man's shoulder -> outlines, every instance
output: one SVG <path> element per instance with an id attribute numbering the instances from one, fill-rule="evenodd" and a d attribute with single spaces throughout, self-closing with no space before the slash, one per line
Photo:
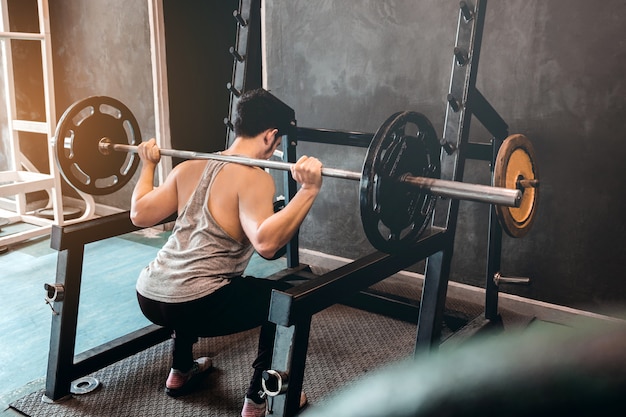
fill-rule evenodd
<path id="1" fill-rule="evenodd" d="M 207 162 L 206 160 L 186 160 L 181 162 L 174 167 L 170 175 L 181 176 L 196 176 L 201 175 L 206 166 Z"/>
<path id="2" fill-rule="evenodd" d="M 233 162 L 234 163 L 229 163 L 223 168 L 235 175 L 239 175 L 243 176 L 256 178 L 261 179 L 271 179 L 271 175 L 264 169 L 256 166 L 245 165 Z"/>

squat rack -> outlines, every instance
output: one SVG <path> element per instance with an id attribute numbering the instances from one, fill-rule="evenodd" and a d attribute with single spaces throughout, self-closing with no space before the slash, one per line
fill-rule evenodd
<path id="1" fill-rule="evenodd" d="M 417 317 L 417 333 L 415 353 L 435 349 L 440 341 L 459 207 L 458 199 L 438 200 L 429 232 L 407 251 L 397 254 L 373 253 L 285 291 L 273 291 L 268 319 L 277 325 L 271 374 L 265 376 L 269 385 L 282 388 L 268 391 L 273 397 L 273 413 L 279 416 L 292 416 L 298 414 L 312 315 L 334 304 L 344 302 L 351 293 L 359 292 L 361 307 L 403 318 Z M 441 158 L 441 179 L 462 181 L 466 159 L 489 161 L 492 175 L 496 155 L 503 141 L 508 135 L 508 125 L 475 86 L 487 4 L 487 0 L 476 0 L 475 5 L 468 1 L 460 1 L 458 23 L 447 103 Z M 465 337 L 490 327 L 501 327 L 501 318 L 498 312 L 498 286 L 495 278 L 499 273 L 501 262 L 502 229 L 496 218 L 495 209 L 492 204 L 489 216 L 487 267 L 485 273 L 486 288 L 485 313 L 468 324 L 456 337 Z M 426 263 L 425 277 L 419 309 L 396 299 L 367 292 L 366 288 L 424 259 Z M 297 139 L 354 146 L 368 146 L 371 135 L 362 133 L 350 133 L 298 128 Z M 471 115 L 480 121 L 493 137 L 489 143 L 469 142 Z M 296 141 L 289 137 L 290 145 Z"/>
<path id="2" fill-rule="evenodd" d="M 297 234 L 287 247 L 287 269 L 268 279 L 305 279 L 304 283 L 284 292 L 274 291 L 268 319 L 277 325 L 272 368 L 290 379 L 286 390 L 275 395 L 273 405 L 275 414 L 285 416 L 297 415 L 300 392 L 302 385 L 312 315 L 334 304 L 344 302 L 348 296 L 358 294 L 359 307 L 418 322 L 416 352 L 436 348 L 440 338 L 459 204 L 458 200 L 443 200 L 438 202 L 429 231 L 411 249 L 395 254 L 375 252 L 321 276 L 314 276 L 299 262 Z M 59 251 L 56 285 L 46 287 L 54 314 L 52 318 L 51 338 L 45 396 L 53 402 L 69 395 L 72 381 L 169 338 L 169 332 L 158 326 L 149 326 L 74 357 L 84 244 L 135 231 L 127 212 L 62 227 L 53 227 L 51 247 Z M 475 86 L 486 5 L 486 0 L 477 0 L 475 5 L 462 1 L 460 5 L 456 44 L 454 48 L 452 70 L 441 157 L 443 179 L 462 181 L 465 159 L 476 159 L 493 162 L 501 143 L 508 135 L 508 126 Z M 248 89 L 257 87 L 261 66 L 257 57 L 249 68 L 243 48 L 254 52 L 260 44 L 259 0 L 243 0 L 234 15 L 238 23 L 237 48 L 230 48 L 234 58 L 233 80 L 227 87 L 231 92 L 231 112 L 240 93 Z M 498 288 L 494 279 L 500 268 L 502 230 L 491 206 L 490 211 L 486 288 L 485 315 L 471 324 L 471 332 L 501 324 L 497 306 Z M 368 292 L 366 288 L 424 259 L 426 268 L 422 297 L 419 307 L 405 303 L 392 297 Z M 367 148 L 374 134 L 297 127 L 295 113 L 291 110 L 293 122 L 283 147 L 287 162 L 295 162 L 298 140 Z M 493 136 L 490 144 L 469 142 L 470 119 L 473 114 Z M 289 175 L 283 173 L 286 202 L 295 194 L 296 185 Z"/>

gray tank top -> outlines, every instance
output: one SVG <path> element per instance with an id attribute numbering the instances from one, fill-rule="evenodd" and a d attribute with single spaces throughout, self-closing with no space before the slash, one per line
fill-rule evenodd
<path id="1" fill-rule="evenodd" d="M 208 197 L 214 178 L 226 163 L 209 160 L 196 189 L 177 219 L 171 235 L 154 260 L 140 273 L 136 286 L 137 291 L 144 297 L 158 301 L 172 303 L 191 301 L 207 295 L 228 284 L 231 278 L 242 275 L 254 251 L 251 243 L 242 244 L 227 234 L 215 220 L 208 209 Z"/>

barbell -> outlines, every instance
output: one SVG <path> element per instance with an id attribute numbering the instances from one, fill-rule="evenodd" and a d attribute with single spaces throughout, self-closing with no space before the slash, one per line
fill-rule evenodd
<path id="1" fill-rule="evenodd" d="M 361 220 L 367 238 L 376 249 L 389 253 L 395 253 L 412 245 L 428 226 L 437 197 L 466 200 L 494 204 L 501 224 L 506 233 L 514 237 L 520 237 L 527 233 L 534 219 L 537 207 L 539 183 L 532 144 L 524 135 L 515 135 L 505 140 L 496 159 L 493 186 L 465 183 L 440 179 L 440 144 L 433 126 L 425 116 L 416 112 L 407 111 L 394 114 L 377 130 L 368 149 L 361 173 L 323 167 L 322 176 L 359 181 Z M 93 96 L 76 102 L 65 111 L 57 126 L 54 142 L 56 160 L 63 178 L 75 189 L 91 195 L 104 195 L 117 191 L 131 179 L 138 166 L 137 146 L 141 141 L 139 126 L 132 112 L 121 101 L 105 96 Z M 290 170 L 292 163 L 200 152 L 169 149 L 160 149 L 161 155 L 189 159 L 208 159 L 286 171 Z"/>

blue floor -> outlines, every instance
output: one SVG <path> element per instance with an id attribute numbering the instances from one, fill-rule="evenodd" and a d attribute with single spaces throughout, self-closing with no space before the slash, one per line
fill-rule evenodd
<path id="1" fill-rule="evenodd" d="M 44 283 L 56 283 L 56 269 L 57 251 L 51 249 L 49 238 L 40 238 L 27 243 L 12 246 L 8 252 L 0 255 L 0 285 L 2 289 L 0 308 L 0 398 L 28 386 L 32 381 L 41 381 L 45 376 L 47 366 L 52 310 L 45 302 Z M 139 271 L 152 259 L 167 237 L 167 233 L 142 231 L 86 245 L 78 322 L 76 354 L 143 327 L 149 323 L 142 315 L 136 302 L 134 286 Z M 246 272 L 250 276 L 264 277 L 285 268 L 285 260 L 268 262 L 255 254 Z M 13 225 L 2 228 L 0 236 L 15 232 L 19 225 Z"/>

